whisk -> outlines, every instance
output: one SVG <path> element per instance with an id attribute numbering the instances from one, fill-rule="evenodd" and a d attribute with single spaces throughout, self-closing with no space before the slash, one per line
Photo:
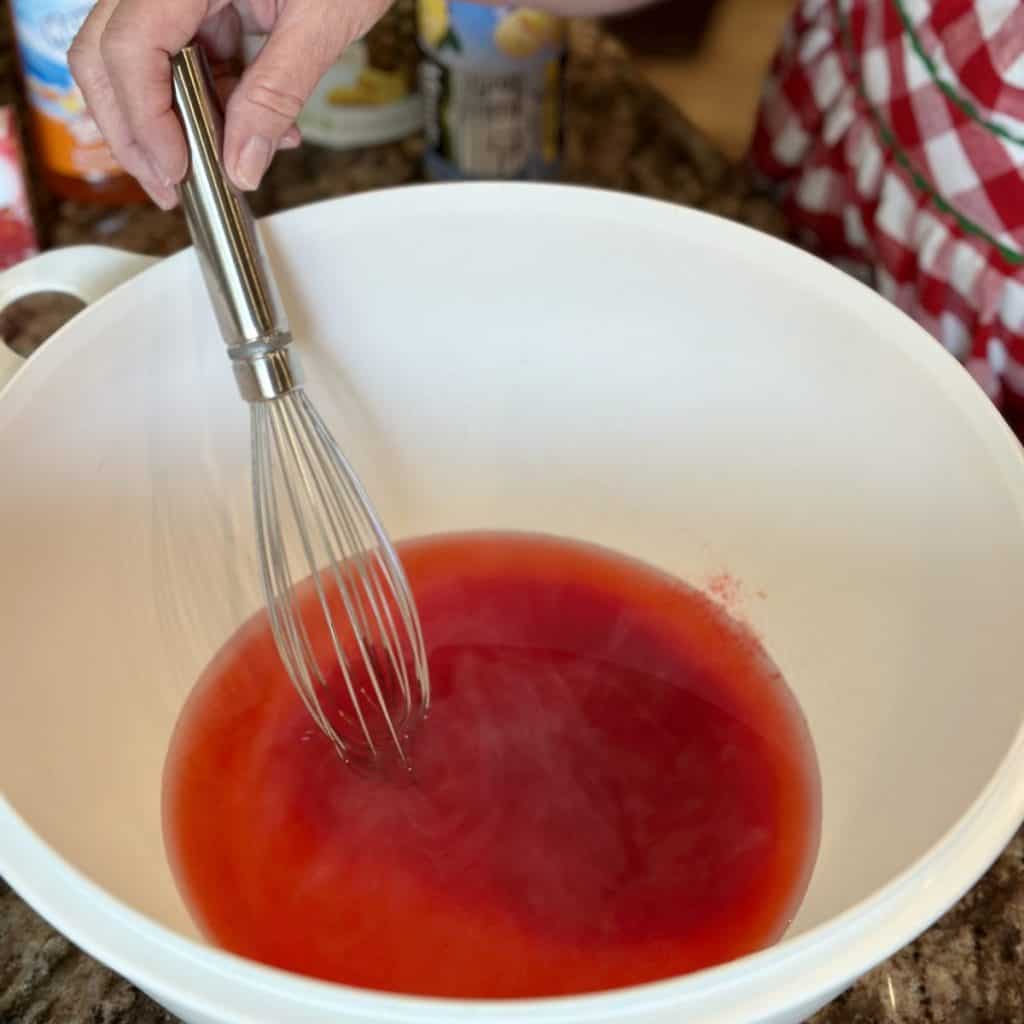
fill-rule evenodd
<path id="1" fill-rule="evenodd" d="M 276 648 L 290 678 L 313 719 L 348 763 L 371 766 L 394 754 L 408 766 L 408 735 L 429 708 L 430 686 L 423 636 L 410 587 L 397 555 L 359 479 L 304 390 L 288 324 L 248 204 L 228 180 L 222 165 L 223 120 L 214 96 L 212 75 L 200 48 L 192 44 L 172 59 L 174 97 L 189 145 L 190 169 L 180 188 L 180 198 L 241 395 L 251 408 L 252 488 L 262 588 Z M 310 579 L 296 586 L 295 571 Z"/>

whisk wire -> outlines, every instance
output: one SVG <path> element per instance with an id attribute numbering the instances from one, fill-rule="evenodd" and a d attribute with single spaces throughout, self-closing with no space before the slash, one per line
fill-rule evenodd
<path id="1" fill-rule="evenodd" d="M 254 465 L 253 481 L 256 515 L 257 540 L 263 556 L 260 560 L 263 585 L 274 639 L 285 666 L 304 704 L 318 726 L 338 747 L 341 743 L 316 699 L 309 667 L 319 675 L 319 667 L 312 655 L 312 649 L 301 618 L 295 615 L 291 606 L 291 594 L 288 583 L 290 577 L 289 564 L 278 519 L 276 488 L 269 448 L 263 438 L 266 427 L 266 410 L 255 405 L 252 418 Z"/>
<path id="2" fill-rule="evenodd" d="M 329 572 L 346 608 L 374 696 L 396 749 L 402 749 L 379 679 L 373 632 L 365 606 L 368 602 L 380 628 L 380 617 L 365 573 L 364 556 L 357 537 L 346 529 L 347 515 L 341 515 L 341 531 L 349 534 L 349 550 L 343 564 L 342 558 L 346 543 L 339 536 L 338 516 L 328 515 L 334 502 L 329 498 L 330 489 L 324 486 L 325 474 L 317 473 L 312 461 L 315 446 L 303 444 L 299 434 L 303 427 L 301 415 L 287 400 L 280 406 L 285 426 L 284 431 L 292 461 L 305 490 L 327 561 Z M 372 754 L 376 754 L 376 744 L 352 685 L 347 659 L 332 618 L 328 614 L 327 625 L 336 656 L 344 665 L 346 678 L 364 739 Z M 290 495 L 297 520 L 301 518 L 300 535 L 314 583 L 323 607 L 329 607 L 318 565 L 299 505 L 292 490 Z M 344 563 L 345 569 L 354 568 L 357 579 L 350 579 L 351 573 L 341 568 Z"/>
<path id="3" fill-rule="evenodd" d="M 253 480 L 257 538 L 261 553 L 261 574 L 272 631 L 286 669 L 308 710 L 343 758 L 350 761 L 377 760 L 385 740 L 407 764 L 404 739 L 427 708 L 429 693 L 425 648 L 406 576 L 370 506 L 361 484 L 306 395 L 297 388 L 275 400 L 253 404 Z M 319 660 L 292 581 L 295 559 L 307 569 L 330 645 L 347 700 L 328 700 L 332 677 Z M 336 591 L 352 632 L 340 633 L 331 611 Z M 361 663 L 358 675 L 353 661 L 357 654 Z M 374 706 L 373 725 L 367 713 Z"/>
<path id="4" fill-rule="evenodd" d="M 304 703 L 316 722 L 341 752 L 345 745 L 328 721 L 316 696 L 312 674 L 322 687 L 325 683 L 301 616 L 295 614 L 290 583 L 290 564 L 278 515 L 278 500 L 270 446 L 263 435 L 270 429 L 266 421 L 270 411 L 255 406 L 253 412 L 255 465 L 261 469 L 259 477 L 254 476 L 254 487 L 256 491 L 257 533 L 263 555 L 261 562 L 264 587 L 274 637 L 284 664 Z"/>
<path id="5" fill-rule="evenodd" d="M 339 550 L 345 550 L 345 541 L 352 554 L 349 559 L 359 576 L 362 592 L 367 598 L 378 635 L 384 638 L 383 646 L 403 698 L 403 705 L 400 722 L 404 723 L 411 712 L 411 693 L 404 647 L 392 615 L 390 605 L 377 569 L 378 559 L 375 552 L 368 563 L 365 548 L 359 534 L 358 525 L 350 512 L 352 505 L 347 505 L 339 494 L 327 488 L 319 488 L 324 508 L 336 514 L 328 516 Z M 299 420 L 309 443 L 304 449 L 307 459 L 312 452 L 318 461 L 320 474 L 314 473 L 314 478 L 330 477 L 334 472 L 343 483 L 346 475 L 344 466 L 337 466 L 331 459 L 331 451 L 322 444 L 316 444 L 319 436 L 310 422 L 316 415 L 311 405 L 307 405 L 308 416 Z M 372 677 L 380 707 L 386 714 L 388 709 L 384 696 L 378 685 L 379 681 L 374 672 Z M 372 636 L 364 610 L 360 606 L 358 626 Z M 345 536 L 344 541 L 337 536 L 339 525 Z M 298 399 L 306 405 L 305 395 Z"/>
<path id="6" fill-rule="evenodd" d="M 425 646 L 410 587 L 404 570 L 379 523 L 369 513 L 369 498 L 359 479 L 307 397 L 303 395 L 302 400 L 309 408 L 310 422 L 335 466 L 346 495 L 348 507 L 362 511 L 365 525 L 376 542 L 375 558 L 385 579 L 390 581 L 401 619 L 408 630 L 415 677 L 420 688 L 421 714 L 425 714 L 430 705 L 430 689 Z"/>
<path id="7" fill-rule="evenodd" d="M 294 437 L 290 435 L 291 425 L 283 413 L 290 402 L 290 395 L 269 403 L 271 420 L 274 427 L 271 437 L 282 470 L 281 475 L 296 531 L 305 556 L 308 569 L 321 606 L 331 642 L 360 731 L 371 756 L 375 756 L 377 752 L 356 688 L 349 659 L 339 639 L 329 608 L 317 559 L 314 553 L 302 506 L 292 482 L 293 473 L 289 473 L 289 455 L 301 479 L 311 505 L 315 499 L 304 467 L 299 460 Z M 355 633 L 362 657 L 366 659 L 353 600 L 344 581 L 339 579 L 336 583 L 348 617 L 357 626 Z M 327 682 L 308 640 L 307 633 L 305 647 L 308 658 L 316 668 L 319 679 L 326 689 Z M 293 605 L 292 589 L 288 572 L 285 593 Z M 342 756 L 349 756 L 351 745 L 342 741 Z M 301 615 L 295 615 L 293 606 L 291 612 L 305 632 Z M 327 557 L 333 561 L 334 554 L 328 546 Z"/>

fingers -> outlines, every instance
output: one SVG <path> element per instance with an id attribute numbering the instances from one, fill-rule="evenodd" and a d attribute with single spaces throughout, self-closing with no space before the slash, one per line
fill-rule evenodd
<path id="1" fill-rule="evenodd" d="M 72 70 L 94 118 L 121 166 L 138 180 L 158 205 L 169 210 L 177 201 L 175 188 L 188 168 L 187 146 L 173 104 L 170 57 L 198 35 L 212 56 L 225 58 L 236 52 L 243 20 L 229 0 L 99 0 L 74 42 L 69 55 Z M 370 26 L 384 9 L 388 0 L 357 0 L 346 16 L 340 16 L 335 0 L 277 0 L 262 20 L 272 20 L 278 4 L 288 4 L 272 29 L 271 40 L 227 102 L 228 122 L 224 161 L 237 185 L 255 189 L 277 149 L 296 148 L 302 140 L 293 122 L 317 82 L 345 46 Z M 225 99 L 233 83 L 220 82 L 217 89 Z M 252 21 L 252 3 L 244 3 L 241 10 Z"/>
<path id="2" fill-rule="evenodd" d="M 114 157 L 127 173 L 135 177 L 159 206 L 168 209 L 174 205 L 176 198 L 172 184 L 135 139 L 129 124 L 123 118 L 119 101 L 109 78 L 101 53 L 101 38 L 119 0 L 100 0 L 83 25 L 69 52 L 69 62 L 76 81 L 82 92 L 90 112 L 107 142 Z"/>
<path id="3" fill-rule="evenodd" d="M 230 5 L 206 20 L 198 32 L 198 39 L 211 59 L 215 61 L 228 61 L 237 55 L 242 32 L 242 22 L 237 9 Z"/>
<path id="4" fill-rule="evenodd" d="M 239 84 L 239 78 L 235 75 L 224 71 L 224 66 L 214 65 L 214 86 L 222 110 L 226 110 L 231 96 Z M 284 134 L 279 141 L 278 150 L 288 150 L 298 148 L 302 142 L 302 138 L 299 128 L 293 124 Z"/>
<path id="5" fill-rule="evenodd" d="M 266 44 L 242 77 L 228 104 L 224 159 L 230 177 L 242 190 L 252 190 L 258 187 L 277 148 L 299 143 L 296 135 L 290 132 L 298 115 L 322 76 L 345 48 L 375 23 L 387 7 L 388 0 L 355 0 L 341 5 L 334 0 L 286 0 Z"/>
<path id="6" fill-rule="evenodd" d="M 101 55 L 123 118 L 134 140 L 146 154 L 163 182 L 176 185 L 184 176 L 188 163 L 185 139 L 173 105 L 170 56 L 192 41 L 208 16 L 219 14 L 225 3 L 206 0 L 120 0 L 108 20 L 100 40 Z"/>

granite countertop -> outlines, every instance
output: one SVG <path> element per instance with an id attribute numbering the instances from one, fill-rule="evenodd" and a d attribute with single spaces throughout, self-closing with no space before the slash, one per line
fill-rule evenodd
<path id="1" fill-rule="evenodd" d="M 569 74 L 566 178 L 571 182 L 631 191 L 707 209 L 785 238 L 785 218 L 677 110 L 642 79 L 618 46 L 591 25 L 579 25 L 573 33 Z M 814 1018 L 812 1024 L 882 1024 L 886 1022 L 933 1022 L 937 1024 L 1011 1024 L 1024 1021 L 1024 835 L 1021 831 L 986 876 L 960 903 L 915 943 L 876 969 Z M 0 879 L 0 1024 L 172 1024 L 176 1020 L 123 980 L 85 955 L 37 916 Z M 336 195 L 413 182 L 419 178 L 420 143 L 415 140 L 347 154 L 308 149 L 281 155 L 253 205 L 262 214 Z M 145 207 L 108 211 L 41 199 L 39 207 L 43 239 L 51 246 L 93 241 L 156 255 L 170 254 L 188 243 L 188 235 L 180 216 Z M 0 335 L 26 355 L 74 311 L 75 303 L 45 295 L 24 301 L 0 316 Z M 0 37 L 0 62 L 9 43 Z"/>

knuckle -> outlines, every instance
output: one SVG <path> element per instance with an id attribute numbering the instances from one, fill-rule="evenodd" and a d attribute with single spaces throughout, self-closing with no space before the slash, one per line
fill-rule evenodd
<path id="1" fill-rule="evenodd" d="M 257 79 L 245 84 L 244 89 L 236 93 L 239 99 L 275 116 L 290 122 L 297 119 L 306 101 L 297 93 L 287 90 L 266 79 Z"/>
<path id="2" fill-rule="evenodd" d="M 104 32 L 100 39 L 99 47 L 100 51 L 100 55 L 103 63 L 108 69 L 114 69 L 117 65 L 117 53 L 116 42 L 112 42 L 111 38 L 108 32 Z"/>
<path id="3" fill-rule="evenodd" d="M 99 81 L 103 74 L 99 53 L 78 35 L 73 41 L 68 53 L 68 66 L 75 81 L 84 93 L 88 93 Z"/>
<path id="4" fill-rule="evenodd" d="M 74 77 L 78 80 L 86 73 L 89 62 L 89 56 L 80 35 L 75 37 L 68 51 L 68 63 Z"/>
<path id="5" fill-rule="evenodd" d="M 100 53 L 104 63 L 110 70 L 115 71 L 138 54 L 138 42 L 131 32 L 111 19 L 102 34 L 99 41 Z"/>

